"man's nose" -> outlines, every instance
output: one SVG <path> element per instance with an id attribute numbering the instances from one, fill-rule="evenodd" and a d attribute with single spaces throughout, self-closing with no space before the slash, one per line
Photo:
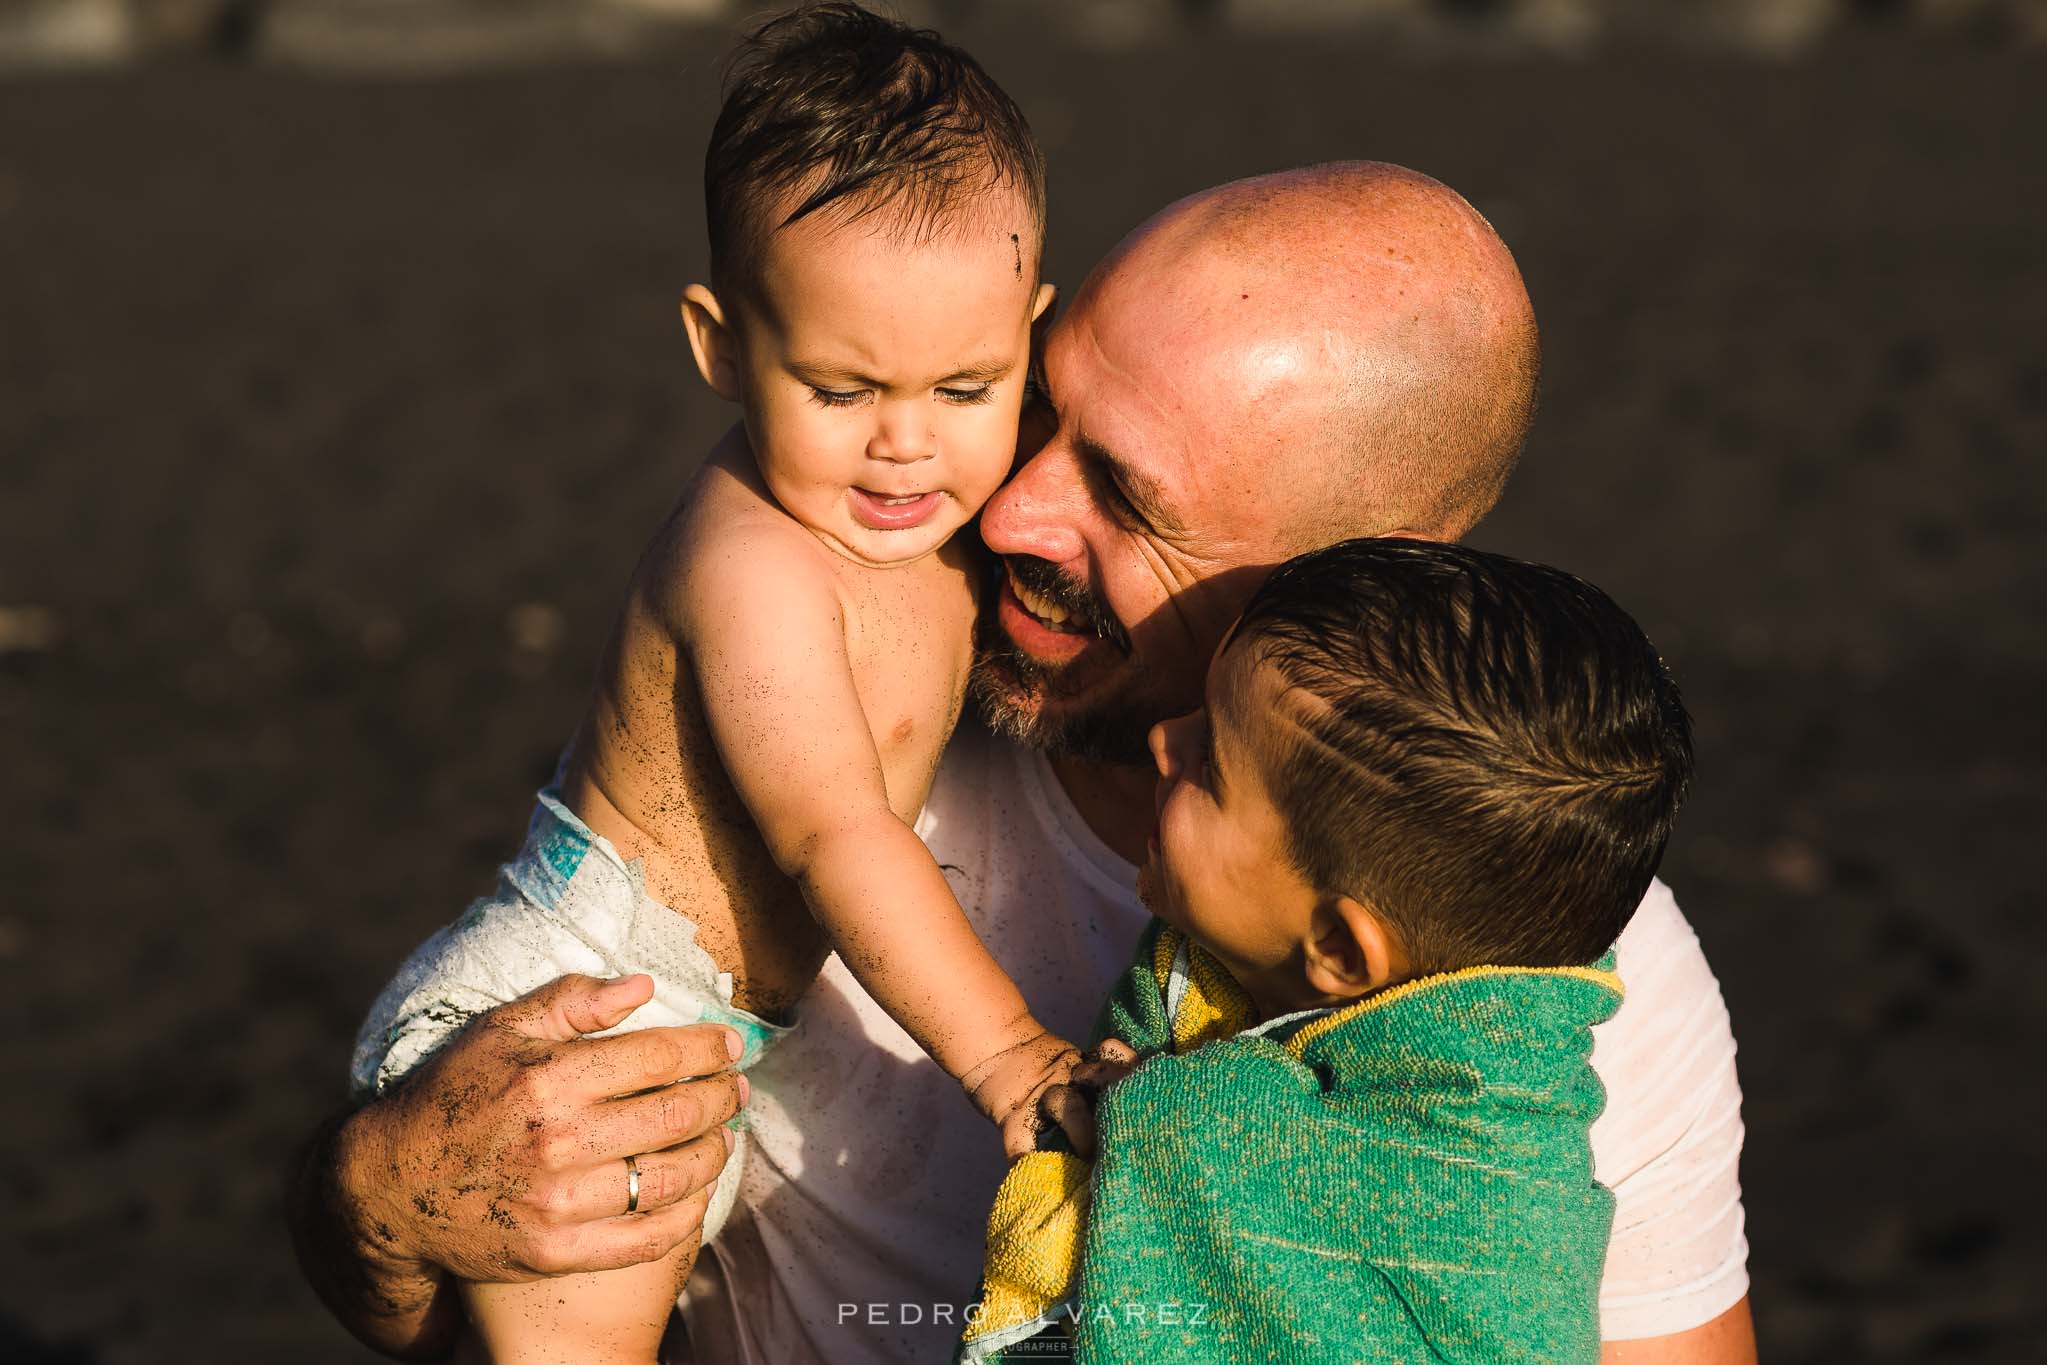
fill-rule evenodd
<path id="1" fill-rule="evenodd" d="M 881 406 L 876 427 L 866 450 L 870 458 L 898 464 L 908 464 L 931 458 L 937 453 L 937 436 L 929 416 L 918 403 L 886 403 Z"/>
<path id="2" fill-rule="evenodd" d="M 985 505 L 981 520 L 981 536 L 990 549 L 1001 555 L 1027 555 L 1060 565 L 1081 558 L 1086 546 L 1080 530 L 1088 508 L 1088 494 L 1072 453 L 1056 438 L 1039 449 Z"/>

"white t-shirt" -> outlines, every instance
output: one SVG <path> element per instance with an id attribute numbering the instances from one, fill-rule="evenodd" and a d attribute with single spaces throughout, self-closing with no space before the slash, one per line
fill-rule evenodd
<path id="1" fill-rule="evenodd" d="M 996 1136 L 949 1079 L 867 995 L 835 956 L 800 1004 L 797 1027 L 750 1072 L 753 1093 L 738 1204 L 717 1243 L 703 1254 L 682 1305 L 700 1365 L 897 1365 L 948 1359 L 979 1277 L 986 1213 L 1005 1167 Z M 1655 882 L 1617 948 L 1626 997 L 1616 1017 L 1595 1030 L 1594 1066 L 1607 1087 L 1608 1107 L 1591 1132 L 1597 1176 L 1619 1199 L 1602 1295 L 1602 1328 L 1608 1340 L 1675 1333 L 1714 1319 L 1747 1293 L 1746 1253 L 1737 1169 L 1742 1137 L 1732 1035 L 1716 981 L 1668 889 Z M 917 829 L 946 872 L 973 925 L 1047 1028 L 1082 1041 L 1148 918 L 1134 892 L 1135 870 L 1087 829 L 1043 758 L 965 725 L 947 751 Z"/>

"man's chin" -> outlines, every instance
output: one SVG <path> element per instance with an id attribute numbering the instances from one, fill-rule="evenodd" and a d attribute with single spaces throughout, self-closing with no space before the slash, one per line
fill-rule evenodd
<path id="1" fill-rule="evenodd" d="M 1147 707 L 1141 710 L 1116 695 L 1123 690 L 1098 673 L 1093 687 L 1066 669 L 1045 669 L 1014 649 L 998 647 L 978 654 L 969 688 L 988 727 L 1021 744 L 1052 755 L 1140 766 L 1149 765 L 1147 735 L 1154 718 Z"/>

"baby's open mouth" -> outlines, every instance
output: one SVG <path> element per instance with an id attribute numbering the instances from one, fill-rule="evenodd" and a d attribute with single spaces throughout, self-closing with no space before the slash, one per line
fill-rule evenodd
<path id="1" fill-rule="evenodd" d="M 921 525 L 936 510 L 943 495 L 937 491 L 901 494 L 872 490 L 856 486 L 851 489 L 849 501 L 855 518 L 870 529 L 883 530 L 903 530 Z"/>
<path id="2" fill-rule="evenodd" d="M 1085 634 L 1092 632 L 1092 621 L 1083 613 L 1071 610 L 1039 595 L 1021 581 L 1011 569 L 1005 569 L 1010 592 L 1036 621 L 1048 629 L 1067 634 Z"/>

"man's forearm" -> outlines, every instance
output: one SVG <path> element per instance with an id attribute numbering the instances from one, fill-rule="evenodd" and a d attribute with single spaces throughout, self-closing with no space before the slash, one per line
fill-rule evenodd
<path id="1" fill-rule="evenodd" d="M 462 1319 L 452 1281 L 433 1267 L 395 1255 L 393 1230 L 379 1222 L 356 1191 L 375 1188 L 376 1174 L 364 1159 L 365 1136 L 375 1119 L 370 1109 L 339 1115 L 322 1125 L 304 1147 L 286 1193 L 286 1214 L 303 1272 L 329 1310 L 363 1343 L 396 1360 L 439 1361 L 452 1355 Z"/>

